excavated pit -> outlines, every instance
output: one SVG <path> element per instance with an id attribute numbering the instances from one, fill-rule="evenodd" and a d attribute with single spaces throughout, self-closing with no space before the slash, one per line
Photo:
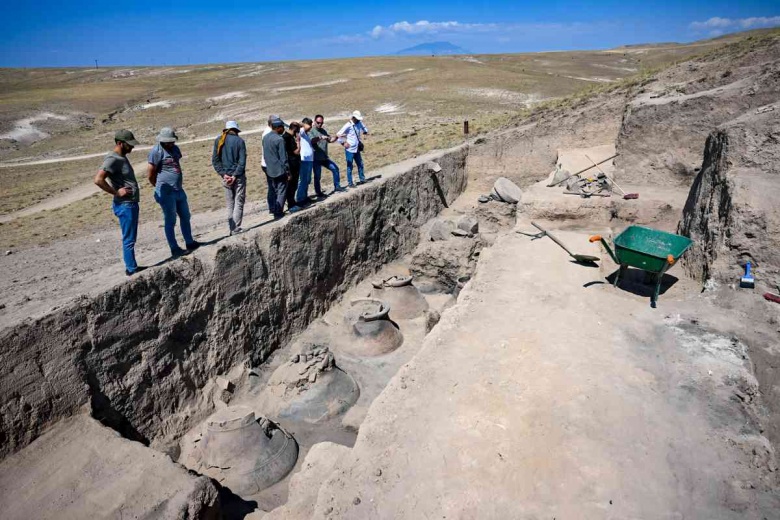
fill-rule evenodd
<path id="1" fill-rule="evenodd" d="M 0 365 L 0 452 L 4 457 L 29 445 L 50 425 L 86 406 L 93 416 L 123 436 L 162 451 L 196 474 L 210 477 L 220 490 L 220 505 L 209 495 L 208 512 L 219 506 L 227 518 L 240 517 L 256 508 L 268 511 L 286 502 L 290 474 L 314 444 L 325 441 L 351 446 L 370 405 L 401 366 L 410 360 L 475 266 L 481 245 L 514 221 L 487 222 L 487 237 L 456 238 L 432 251 L 426 224 L 455 201 L 465 188 L 466 146 L 395 165 L 362 192 L 321 205 L 296 217 L 203 251 L 183 260 L 157 268 L 91 299 L 83 299 L 50 315 L 2 331 L 0 339 L 6 348 L 6 362 Z M 432 259 L 442 271 L 418 271 L 412 284 L 412 271 L 421 258 Z M 88 507 L 78 513 L 91 515 Z"/>

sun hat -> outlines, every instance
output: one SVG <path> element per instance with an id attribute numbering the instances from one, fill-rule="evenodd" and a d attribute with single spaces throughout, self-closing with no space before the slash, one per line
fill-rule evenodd
<path id="1" fill-rule="evenodd" d="M 225 127 L 226 130 L 230 130 L 232 129 L 237 131 L 237 133 L 241 131 L 237 122 L 232 120 L 226 122 Z"/>
<path id="2" fill-rule="evenodd" d="M 121 129 L 116 132 L 114 137 L 115 141 L 123 142 L 131 146 L 138 146 L 139 144 L 135 138 L 132 132 L 126 129 Z"/>
<path id="3" fill-rule="evenodd" d="M 176 134 L 174 129 L 170 127 L 165 127 L 160 130 L 160 132 L 157 137 L 157 141 L 161 143 L 170 143 L 174 142 L 179 138 Z"/>
<path id="4" fill-rule="evenodd" d="M 356 110 L 352 113 L 352 117 L 353 117 L 359 121 L 362 121 L 363 117 L 360 111 Z"/>

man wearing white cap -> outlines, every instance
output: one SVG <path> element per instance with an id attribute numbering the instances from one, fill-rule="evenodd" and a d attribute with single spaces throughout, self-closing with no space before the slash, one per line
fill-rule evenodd
<path id="1" fill-rule="evenodd" d="M 225 195 L 228 223 L 231 235 L 243 232 L 241 227 L 246 193 L 246 178 L 245 174 L 246 162 L 246 146 L 244 140 L 239 136 L 240 130 L 236 121 L 227 121 L 222 133 L 215 141 L 212 156 L 212 166 L 222 179 L 222 183 L 225 190 Z"/>
<path id="2" fill-rule="evenodd" d="M 178 246 L 175 234 L 175 226 L 178 214 L 182 234 L 187 251 L 196 250 L 200 245 L 192 236 L 190 221 L 190 212 L 186 194 L 183 188 L 182 170 L 180 164 L 182 153 L 175 143 L 178 138 L 173 128 L 163 127 L 157 137 L 157 144 L 149 151 L 147 173 L 149 181 L 155 188 L 154 197 L 163 210 L 165 235 L 173 257 L 178 257 L 187 252 Z"/>
<path id="3" fill-rule="evenodd" d="M 355 187 L 352 176 L 353 165 L 353 161 L 357 164 L 359 180 L 358 184 L 362 184 L 365 182 L 364 169 L 362 157 L 363 145 L 361 135 L 368 135 L 368 130 L 362 121 L 363 117 L 360 111 L 355 110 L 350 119 L 341 129 L 337 134 L 340 143 L 344 146 L 347 166 L 347 181 L 349 187 Z"/>

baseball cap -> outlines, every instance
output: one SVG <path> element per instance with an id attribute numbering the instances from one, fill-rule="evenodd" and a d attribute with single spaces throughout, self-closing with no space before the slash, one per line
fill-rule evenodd
<path id="1" fill-rule="evenodd" d="M 115 141 L 120 141 L 125 143 L 131 146 L 138 146 L 139 144 L 135 138 L 132 132 L 126 129 L 121 129 L 116 132 L 114 137 Z"/>
<path id="2" fill-rule="evenodd" d="M 364 118 L 363 117 L 360 111 L 356 110 L 352 113 L 352 117 L 353 117 L 359 121 L 360 121 Z"/>
<path id="3" fill-rule="evenodd" d="M 275 118 L 270 120 L 270 126 L 273 128 L 283 127 L 286 126 L 282 119 L 278 117 Z"/>
<path id="4" fill-rule="evenodd" d="M 238 131 L 236 132 L 240 132 L 239 124 L 235 121 L 231 120 L 232 121 L 227 121 L 225 125 L 225 129 L 229 130 L 232 129 Z"/>

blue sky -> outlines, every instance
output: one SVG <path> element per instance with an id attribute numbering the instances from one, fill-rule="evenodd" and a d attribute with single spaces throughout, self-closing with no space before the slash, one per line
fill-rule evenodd
<path id="1" fill-rule="evenodd" d="M 672 41 L 684 42 L 747 29 L 780 25 L 780 1 L 716 0 L 665 2 L 623 0 L 595 2 L 555 1 L 467 1 L 449 0 L 365 2 L 293 1 L 279 2 L 257 1 L 121 2 L 114 1 L 7 2 L 0 23 L 0 66 L 90 66 L 95 58 L 103 65 L 163 65 L 345 57 L 389 54 L 406 47 L 429 41 L 449 41 L 474 53 L 529 52 L 546 50 L 595 49 L 634 43 Z"/>

